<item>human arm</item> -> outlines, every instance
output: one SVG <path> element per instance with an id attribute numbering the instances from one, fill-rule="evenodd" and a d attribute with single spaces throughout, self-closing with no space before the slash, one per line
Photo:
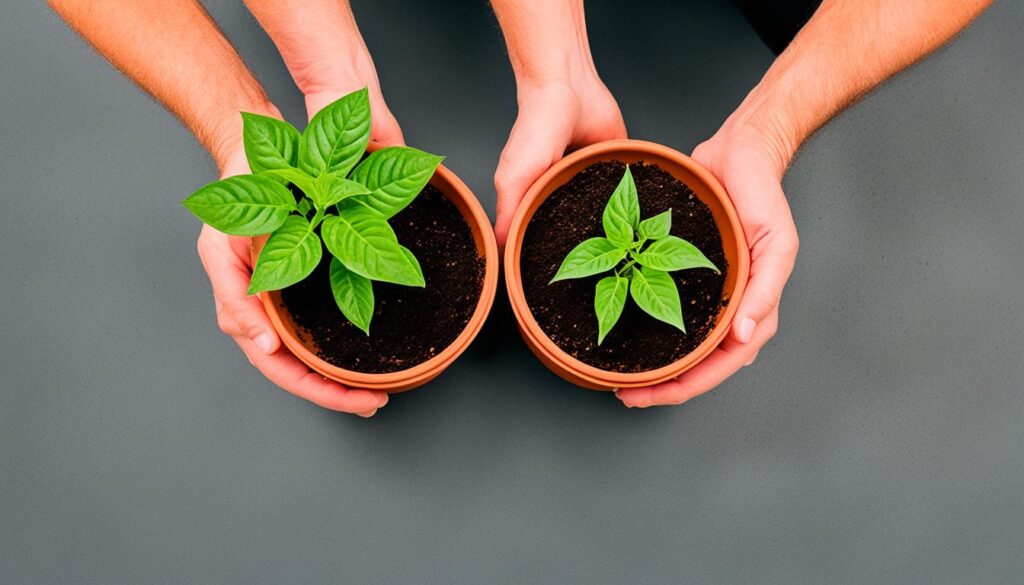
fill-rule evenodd
<path id="1" fill-rule="evenodd" d="M 304 95 L 309 118 L 326 105 L 353 91 L 367 87 L 369 92 L 372 119 L 371 140 L 386 146 L 405 145 L 400 127 L 385 102 L 372 58 L 358 27 L 348 0 L 244 0 L 247 6 L 274 42 L 297 86 Z"/>
<path id="2" fill-rule="evenodd" d="M 780 296 L 793 268 L 798 248 L 797 232 L 782 187 L 782 178 L 798 148 L 814 131 L 863 94 L 942 45 L 971 22 L 991 3 L 987 0 L 824 0 L 817 12 L 715 135 L 695 149 L 693 157 L 712 171 L 725 186 L 739 214 L 751 252 L 751 275 L 729 336 L 711 356 L 678 378 L 651 388 L 623 389 L 616 394 L 627 406 L 636 407 L 680 403 L 712 389 L 743 366 L 752 363 L 763 344 L 777 332 Z"/>
<path id="3" fill-rule="evenodd" d="M 269 102 L 262 88 L 201 6 L 193 0 L 105 0 L 50 0 L 50 6 L 107 59 L 177 116 L 209 151 L 224 177 L 249 172 L 242 145 L 242 124 L 240 110 L 280 117 L 276 108 Z M 299 396 L 330 409 L 369 414 L 388 400 L 386 395 L 360 390 L 349 390 L 314 374 L 283 347 L 258 299 L 245 294 L 251 272 L 248 249 L 249 239 L 228 236 L 204 225 L 198 241 L 199 254 L 212 282 L 219 327 L 236 341 L 249 358 L 271 381 Z"/>
<path id="4" fill-rule="evenodd" d="M 500 159 L 495 175 L 495 185 L 497 193 L 496 232 L 499 243 L 504 244 L 515 209 L 532 183 L 569 150 L 605 140 L 626 137 L 626 128 L 615 100 L 599 77 L 590 52 L 582 0 L 491 0 L 503 32 L 517 85 L 518 115 Z"/>

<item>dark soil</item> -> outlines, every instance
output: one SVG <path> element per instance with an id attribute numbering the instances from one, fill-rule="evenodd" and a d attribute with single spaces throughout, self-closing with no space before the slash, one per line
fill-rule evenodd
<path id="1" fill-rule="evenodd" d="M 586 168 L 549 196 L 536 212 L 525 233 L 521 257 L 521 268 L 526 301 L 541 328 L 556 345 L 579 360 L 604 370 L 625 373 L 647 371 L 668 365 L 694 350 L 710 333 L 723 302 L 722 294 L 727 266 L 720 235 L 709 208 L 684 184 L 653 164 L 638 163 L 629 165 L 636 183 L 643 220 L 672 208 L 671 234 L 690 241 L 722 270 L 722 275 L 706 268 L 671 272 L 681 297 L 686 333 L 647 315 L 629 297 L 620 319 L 601 345 L 597 344 L 598 326 L 593 307 L 594 288 L 603 275 L 548 284 L 568 252 L 585 239 L 604 235 L 601 218 L 606 203 L 625 172 L 625 163 L 614 161 L 597 163 Z"/>
<path id="2" fill-rule="evenodd" d="M 420 262 L 426 283 L 425 288 L 409 287 L 374 281 L 375 306 L 368 336 L 345 319 L 333 299 L 329 278 L 330 255 L 325 248 L 323 261 L 307 279 L 281 291 L 283 304 L 293 317 L 303 341 L 315 345 L 319 357 L 332 364 L 349 370 L 367 373 L 385 373 L 404 370 L 424 362 L 444 350 L 464 329 L 474 312 L 482 291 L 485 262 L 478 254 L 470 227 L 454 204 L 433 186 L 428 185 L 412 203 L 390 220 L 400 242 L 411 250 Z"/>

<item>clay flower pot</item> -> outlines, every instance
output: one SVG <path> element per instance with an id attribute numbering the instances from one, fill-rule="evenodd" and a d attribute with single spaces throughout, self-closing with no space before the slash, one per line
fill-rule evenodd
<path id="1" fill-rule="evenodd" d="M 279 290 L 260 293 L 262 303 L 274 327 L 286 348 L 313 370 L 348 387 L 383 391 L 393 393 L 409 390 L 425 384 L 440 374 L 460 356 L 478 334 L 492 306 L 497 287 L 499 266 L 498 250 L 492 226 L 480 204 L 468 187 L 451 171 L 444 166 L 440 166 L 429 182 L 450 200 L 458 209 L 472 231 L 477 251 L 486 262 L 481 293 L 469 322 L 451 344 L 426 361 L 404 370 L 386 373 L 366 373 L 349 370 L 333 365 L 320 358 L 313 347 L 299 337 L 294 320 L 284 307 Z M 268 236 L 253 239 L 252 260 L 254 264 Z M 367 150 L 371 152 L 381 147 L 371 143 Z M 430 324 L 410 324 L 412 328 Z M 338 318 L 343 318 L 339 311 Z"/>
<path id="2" fill-rule="evenodd" d="M 662 145 L 638 140 L 616 140 L 603 142 L 575 151 L 558 162 L 537 180 L 526 194 L 513 219 L 504 255 L 504 266 L 508 293 L 521 335 L 532 352 L 552 371 L 573 384 L 597 390 L 607 390 L 647 386 L 675 378 L 701 361 L 719 345 L 727 334 L 748 278 L 750 264 L 749 251 L 738 216 L 728 195 L 714 176 L 690 157 Z M 696 349 L 674 362 L 656 369 L 634 373 L 622 373 L 603 370 L 580 361 L 557 346 L 544 332 L 536 321 L 526 300 L 521 271 L 521 254 L 527 226 L 542 203 L 556 190 L 589 165 L 614 159 L 631 165 L 640 161 L 655 164 L 689 187 L 710 210 L 721 236 L 724 253 L 729 267 L 723 288 L 723 299 L 729 299 L 720 309 L 711 332 Z"/>

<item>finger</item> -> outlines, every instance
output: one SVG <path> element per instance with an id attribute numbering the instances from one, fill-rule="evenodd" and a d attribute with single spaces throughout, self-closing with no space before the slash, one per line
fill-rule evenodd
<path id="1" fill-rule="evenodd" d="M 199 256 L 211 282 L 216 303 L 219 324 L 224 332 L 232 336 L 243 335 L 248 338 L 265 354 L 274 353 L 280 346 L 280 341 L 258 297 L 246 295 L 251 273 L 248 257 L 249 238 L 230 237 L 205 225 L 198 243 Z"/>
<path id="2" fill-rule="evenodd" d="M 707 168 L 708 170 L 712 170 L 713 164 L 713 159 L 711 155 L 713 148 L 711 141 L 706 141 L 699 144 L 694 149 L 691 154 L 691 158 Z"/>
<path id="3" fill-rule="evenodd" d="M 224 333 L 232 337 L 246 335 L 242 329 L 224 307 L 223 303 L 214 297 L 214 302 L 216 315 L 219 329 Z"/>
<path id="4" fill-rule="evenodd" d="M 371 129 L 371 139 L 383 146 L 401 146 L 405 144 L 404 137 L 401 129 L 386 103 L 376 84 L 370 84 Z M 311 120 L 315 114 L 325 107 L 359 87 L 352 87 L 348 89 L 334 89 L 315 91 L 305 95 L 305 100 L 308 118 Z"/>
<path id="5" fill-rule="evenodd" d="M 340 412 L 359 413 L 369 416 L 388 402 L 388 394 L 381 392 L 349 389 L 312 371 L 285 349 L 269 355 L 265 354 L 247 337 L 239 336 L 234 338 L 256 368 L 260 370 L 270 381 L 291 393 L 324 408 Z"/>
<path id="6" fill-rule="evenodd" d="M 744 367 L 748 367 L 752 365 L 756 360 L 758 356 L 759 352 L 759 351 L 752 356 L 744 363 Z"/>
<path id="7" fill-rule="evenodd" d="M 745 343 L 750 341 L 758 324 L 776 311 L 785 285 L 792 272 L 797 254 L 798 242 L 795 228 L 787 211 L 784 218 L 768 233 L 754 243 L 751 253 L 751 262 L 750 275 L 746 289 L 741 299 L 732 331 L 736 340 Z"/>
<path id="8" fill-rule="evenodd" d="M 518 119 L 512 130 L 508 141 L 501 155 L 494 179 L 497 196 L 496 219 L 495 232 L 500 245 L 505 243 L 515 210 L 530 186 L 548 169 L 563 156 L 571 138 L 569 129 L 556 121 L 547 120 L 537 115 Z"/>
<path id="9" fill-rule="evenodd" d="M 382 103 L 372 114 L 373 118 L 371 135 L 371 139 L 382 146 L 405 146 L 404 136 L 396 119 Z M 377 111 L 382 113 L 378 116 Z"/>
<path id="10" fill-rule="evenodd" d="M 680 404 L 715 387 L 741 368 L 752 362 L 765 342 L 776 333 L 779 313 L 775 312 L 759 324 L 750 343 L 742 343 L 728 338 L 704 360 L 675 379 L 650 387 L 618 390 L 615 395 L 628 407 L 646 408 L 650 406 Z"/>
<path id="11" fill-rule="evenodd" d="M 749 163 L 741 167 L 725 169 L 725 185 L 730 197 L 734 202 L 750 250 L 751 266 L 746 288 L 740 301 L 732 331 L 733 337 L 742 342 L 749 342 L 758 323 L 772 313 L 778 305 L 785 285 L 793 269 L 798 248 L 798 237 L 790 209 L 777 174 L 758 151 L 759 158 L 750 158 Z M 696 155 L 708 147 L 698 146 Z"/>

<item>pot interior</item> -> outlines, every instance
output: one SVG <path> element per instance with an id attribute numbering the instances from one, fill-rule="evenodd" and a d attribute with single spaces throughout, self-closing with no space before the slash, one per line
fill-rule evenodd
<path id="1" fill-rule="evenodd" d="M 673 378 L 702 360 L 717 347 L 727 332 L 725 320 L 732 320 L 749 273 L 749 257 L 745 239 L 727 195 L 724 203 L 715 192 L 726 193 L 712 174 L 680 153 L 657 144 L 635 140 L 621 140 L 596 144 L 571 154 L 557 167 L 541 178 L 533 188 L 538 190 L 522 213 L 522 217 L 513 227 L 515 240 L 509 255 L 507 269 L 516 271 L 518 278 L 507 280 L 523 334 L 534 352 L 544 354 L 546 363 L 567 380 L 584 386 L 605 389 L 646 386 Z M 694 350 L 676 362 L 657 369 L 634 373 L 610 372 L 596 368 L 574 358 L 551 341 L 536 322 L 523 295 L 520 258 L 526 227 L 538 209 L 552 193 L 585 168 L 595 163 L 616 160 L 628 164 L 640 162 L 654 164 L 688 186 L 709 209 L 722 239 L 723 252 L 729 265 L 723 287 L 722 304 L 715 318 L 715 326 L 710 335 Z M 523 304 L 518 308 L 516 298 Z"/>
<path id="2" fill-rule="evenodd" d="M 497 252 L 492 231 L 484 213 L 465 185 L 447 168 L 440 167 L 429 182 L 453 203 L 470 229 L 478 256 L 485 260 L 485 269 L 480 297 L 469 322 L 452 343 L 444 350 L 425 361 L 404 370 L 379 374 L 350 371 L 333 365 L 319 357 L 319 349 L 310 335 L 300 334 L 301 329 L 283 303 L 281 290 L 264 293 L 268 302 L 276 309 L 270 319 L 278 322 L 282 341 L 298 356 L 312 368 L 329 377 L 345 383 L 372 387 L 375 380 L 402 378 L 426 381 L 444 369 L 468 344 L 478 331 L 481 324 L 492 303 L 497 281 Z"/>
<path id="3" fill-rule="evenodd" d="M 599 153 L 579 160 L 568 166 L 543 187 L 538 197 L 532 202 L 524 219 L 524 225 L 528 224 L 537 210 L 551 194 L 585 168 L 595 163 L 616 160 L 629 164 L 641 162 L 657 164 L 660 168 L 688 186 L 694 193 L 710 210 L 722 239 L 722 247 L 729 266 L 723 286 L 723 303 L 716 318 L 717 324 L 733 302 L 732 293 L 735 291 L 741 263 L 741 252 L 736 241 L 744 239 L 734 237 L 734 230 L 727 211 L 722 201 L 716 195 L 711 185 L 688 168 L 665 156 L 643 150 L 627 148 L 611 152 Z M 522 238 L 517 243 L 518 248 L 522 247 Z"/>

